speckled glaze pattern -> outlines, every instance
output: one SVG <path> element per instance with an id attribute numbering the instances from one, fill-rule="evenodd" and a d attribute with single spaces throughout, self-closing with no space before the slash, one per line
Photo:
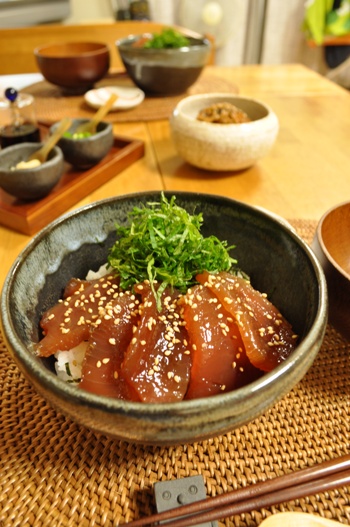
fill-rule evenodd
<path id="1" fill-rule="evenodd" d="M 53 148 L 49 154 L 46 162 L 35 168 L 11 170 L 20 162 L 28 159 L 29 155 L 38 150 L 42 145 L 42 143 L 22 143 L 3 149 L 0 153 L 0 187 L 10 194 L 24 200 L 34 200 L 39 199 L 47 195 L 59 181 L 63 175 L 64 165 L 64 159 L 61 149 L 57 146 Z"/>
<path id="2" fill-rule="evenodd" d="M 168 404 L 147 404 L 123 401 L 94 395 L 67 384 L 56 377 L 51 360 L 37 358 L 33 353 L 33 343 L 39 339 L 39 320 L 43 312 L 60 298 L 64 286 L 71 277 L 84 277 L 89 269 L 97 270 L 104 261 L 115 239 L 115 223 L 127 224 L 127 213 L 137 206 L 160 199 L 160 192 L 148 192 L 107 199 L 82 208 L 55 221 L 35 236 L 14 263 L 5 281 L 1 299 L 1 312 L 3 333 L 9 349 L 18 366 L 38 391 L 55 407 L 74 420 L 90 428 L 119 439 L 147 444 L 178 444 L 192 442 L 226 432 L 249 422 L 275 403 L 299 381 L 310 367 L 322 343 L 327 321 L 327 290 L 323 272 L 313 253 L 286 222 L 267 212 L 227 198 L 195 193 L 176 193 L 178 204 L 190 212 L 203 212 L 205 236 L 212 233 L 236 246 L 234 253 L 241 267 L 250 275 L 253 286 L 266 293 L 292 323 L 300 338 L 299 346 L 284 363 L 258 380 L 238 390 L 213 397 Z"/>
<path id="3" fill-rule="evenodd" d="M 75 140 L 75 139 L 63 137 L 58 141 L 58 145 L 61 149 L 66 161 L 76 168 L 81 169 L 86 169 L 95 165 L 105 157 L 112 147 L 114 139 L 113 132 L 113 128 L 111 124 L 107 122 L 100 122 L 97 127 L 97 133 L 88 137 Z M 72 124 L 69 130 L 70 133 L 73 133 L 79 125 L 88 122 L 88 119 L 77 119 L 72 119 Z M 58 126 L 59 123 L 55 123 L 50 130 L 52 134 Z"/>
<path id="4" fill-rule="evenodd" d="M 249 167 L 268 154 L 276 140 L 279 129 L 279 122 L 277 116 L 268 106 L 261 102 L 250 98 L 226 94 L 205 94 L 186 97 L 178 103 L 171 116 L 170 121 L 172 136 L 178 154 L 189 163 L 200 168 L 213 171 L 243 170 Z M 198 111 L 219 102 L 228 102 L 245 111 L 250 118 L 252 122 L 237 124 L 224 124 L 210 123 L 197 120 Z"/>

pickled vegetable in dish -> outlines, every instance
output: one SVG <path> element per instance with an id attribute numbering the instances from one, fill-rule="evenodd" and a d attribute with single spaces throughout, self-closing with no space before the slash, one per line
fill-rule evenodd
<path id="1" fill-rule="evenodd" d="M 90 137 L 95 134 L 88 132 L 70 132 L 68 131 L 63 134 L 64 139 L 65 138 L 72 139 L 76 140 L 83 139 Z"/>
<path id="2" fill-rule="evenodd" d="M 296 346 L 297 338 L 290 324 L 264 294 L 255 290 L 229 254 L 226 244 L 214 238 L 214 251 L 218 246 L 222 251 L 219 268 L 218 259 L 208 258 L 206 240 L 200 233 L 201 216 L 192 216 L 175 204 L 175 198 L 169 201 L 162 197 L 161 203 L 148 204 L 147 210 L 135 208 L 131 215 L 132 221 L 128 227 L 117 227 L 118 238 L 110 253 L 113 263 L 120 265 L 120 269 L 105 265 L 101 276 L 83 280 L 73 278 L 67 285 L 62 299 L 45 313 L 40 322 L 44 337 L 35 346 L 36 353 L 43 358 L 55 355 L 57 375 L 95 394 L 144 403 L 165 403 L 211 396 L 234 390 L 253 381 L 285 360 Z M 185 265 L 179 245 L 189 256 L 192 241 L 196 246 L 193 268 L 198 270 L 191 275 L 184 271 Z M 214 263 L 212 271 L 205 269 Z M 178 257 L 178 268 L 173 262 Z"/>

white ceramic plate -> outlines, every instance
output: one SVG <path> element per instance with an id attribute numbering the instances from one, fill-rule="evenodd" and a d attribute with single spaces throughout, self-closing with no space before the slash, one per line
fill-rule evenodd
<path id="1" fill-rule="evenodd" d="M 145 96 L 143 91 L 136 87 L 127 87 L 108 86 L 87 91 L 84 97 L 87 104 L 95 109 L 97 109 L 103 105 L 108 99 L 112 93 L 115 93 L 118 97 L 113 106 L 111 111 L 130 109 L 140 104 L 143 100 Z"/>

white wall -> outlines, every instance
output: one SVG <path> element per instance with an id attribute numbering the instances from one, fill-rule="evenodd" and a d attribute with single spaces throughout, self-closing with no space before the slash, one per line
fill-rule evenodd
<path id="1" fill-rule="evenodd" d="M 109 0 L 70 0 L 71 16 L 64 22 L 68 23 L 75 24 L 93 21 L 109 22 L 114 20 L 113 3 Z"/>
<path id="2" fill-rule="evenodd" d="M 249 47 L 256 46 L 257 31 L 261 13 L 261 5 L 266 2 L 266 19 L 260 51 L 260 61 L 267 64 L 290 63 L 302 63 L 322 73 L 326 71 L 325 63 L 322 49 L 309 48 L 306 44 L 304 35 L 301 28 L 304 12 L 305 0 L 226 0 L 229 11 L 230 30 L 224 45 L 216 50 L 216 62 L 220 65 L 236 65 L 248 62 L 257 62 Z M 101 21 L 108 22 L 113 21 L 118 0 L 71 0 L 71 15 L 66 23 L 81 23 L 95 21 Z M 198 8 L 204 4 L 206 0 L 149 0 L 152 19 L 167 24 L 175 23 L 192 28 L 186 22 L 186 17 L 184 13 L 184 6 L 192 8 L 198 12 Z M 247 44 L 247 31 L 250 38 Z"/>
<path id="3" fill-rule="evenodd" d="M 304 34 L 302 31 L 302 24 L 304 16 L 304 8 L 305 0 L 288 0 L 288 2 L 281 2 L 281 0 L 268 0 L 267 7 L 265 28 L 262 49 L 261 62 L 269 64 L 287 63 L 289 62 L 302 63 L 315 70 L 323 73 L 326 69 L 323 52 L 323 48 L 311 48 L 307 45 Z"/>

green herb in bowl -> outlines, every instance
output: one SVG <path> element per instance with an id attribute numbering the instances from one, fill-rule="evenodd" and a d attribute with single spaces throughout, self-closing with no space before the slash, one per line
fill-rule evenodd
<path id="1" fill-rule="evenodd" d="M 205 270 L 210 272 L 229 271 L 237 261 L 230 256 L 229 251 L 235 247 L 228 247 L 226 241 L 221 241 L 215 236 L 204 237 L 200 231 L 203 220 L 202 214 L 192 215 L 180 206 L 176 205 L 174 196 L 167 200 L 162 194 L 160 202 L 150 203 L 141 208 L 135 207 L 129 215 L 129 225 L 125 227 L 117 225 L 117 240 L 111 249 L 108 259 L 110 266 L 116 269 L 121 278 L 120 286 L 124 289 L 129 289 L 135 284 L 144 280 L 149 280 L 159 305 L 160 298 L 164 290 L 169 286 L 176 288 L 183 292 L 196 283 L 195 276 Z M 156 293 L 154 287 L 155 281 L 161 282 L 160 286 Z"/>
<path id="2" fill-rule="evenodd" d="M 146 41 L 143 47 L 146 48 L 156 48 L 160 49 L 165 48 L 178 48 L 188 46 L 190 43 L 189 39 L 177 31 L 171 28 L 167 28 L 160 33 L 153 34 L 151 39 Z"/>

